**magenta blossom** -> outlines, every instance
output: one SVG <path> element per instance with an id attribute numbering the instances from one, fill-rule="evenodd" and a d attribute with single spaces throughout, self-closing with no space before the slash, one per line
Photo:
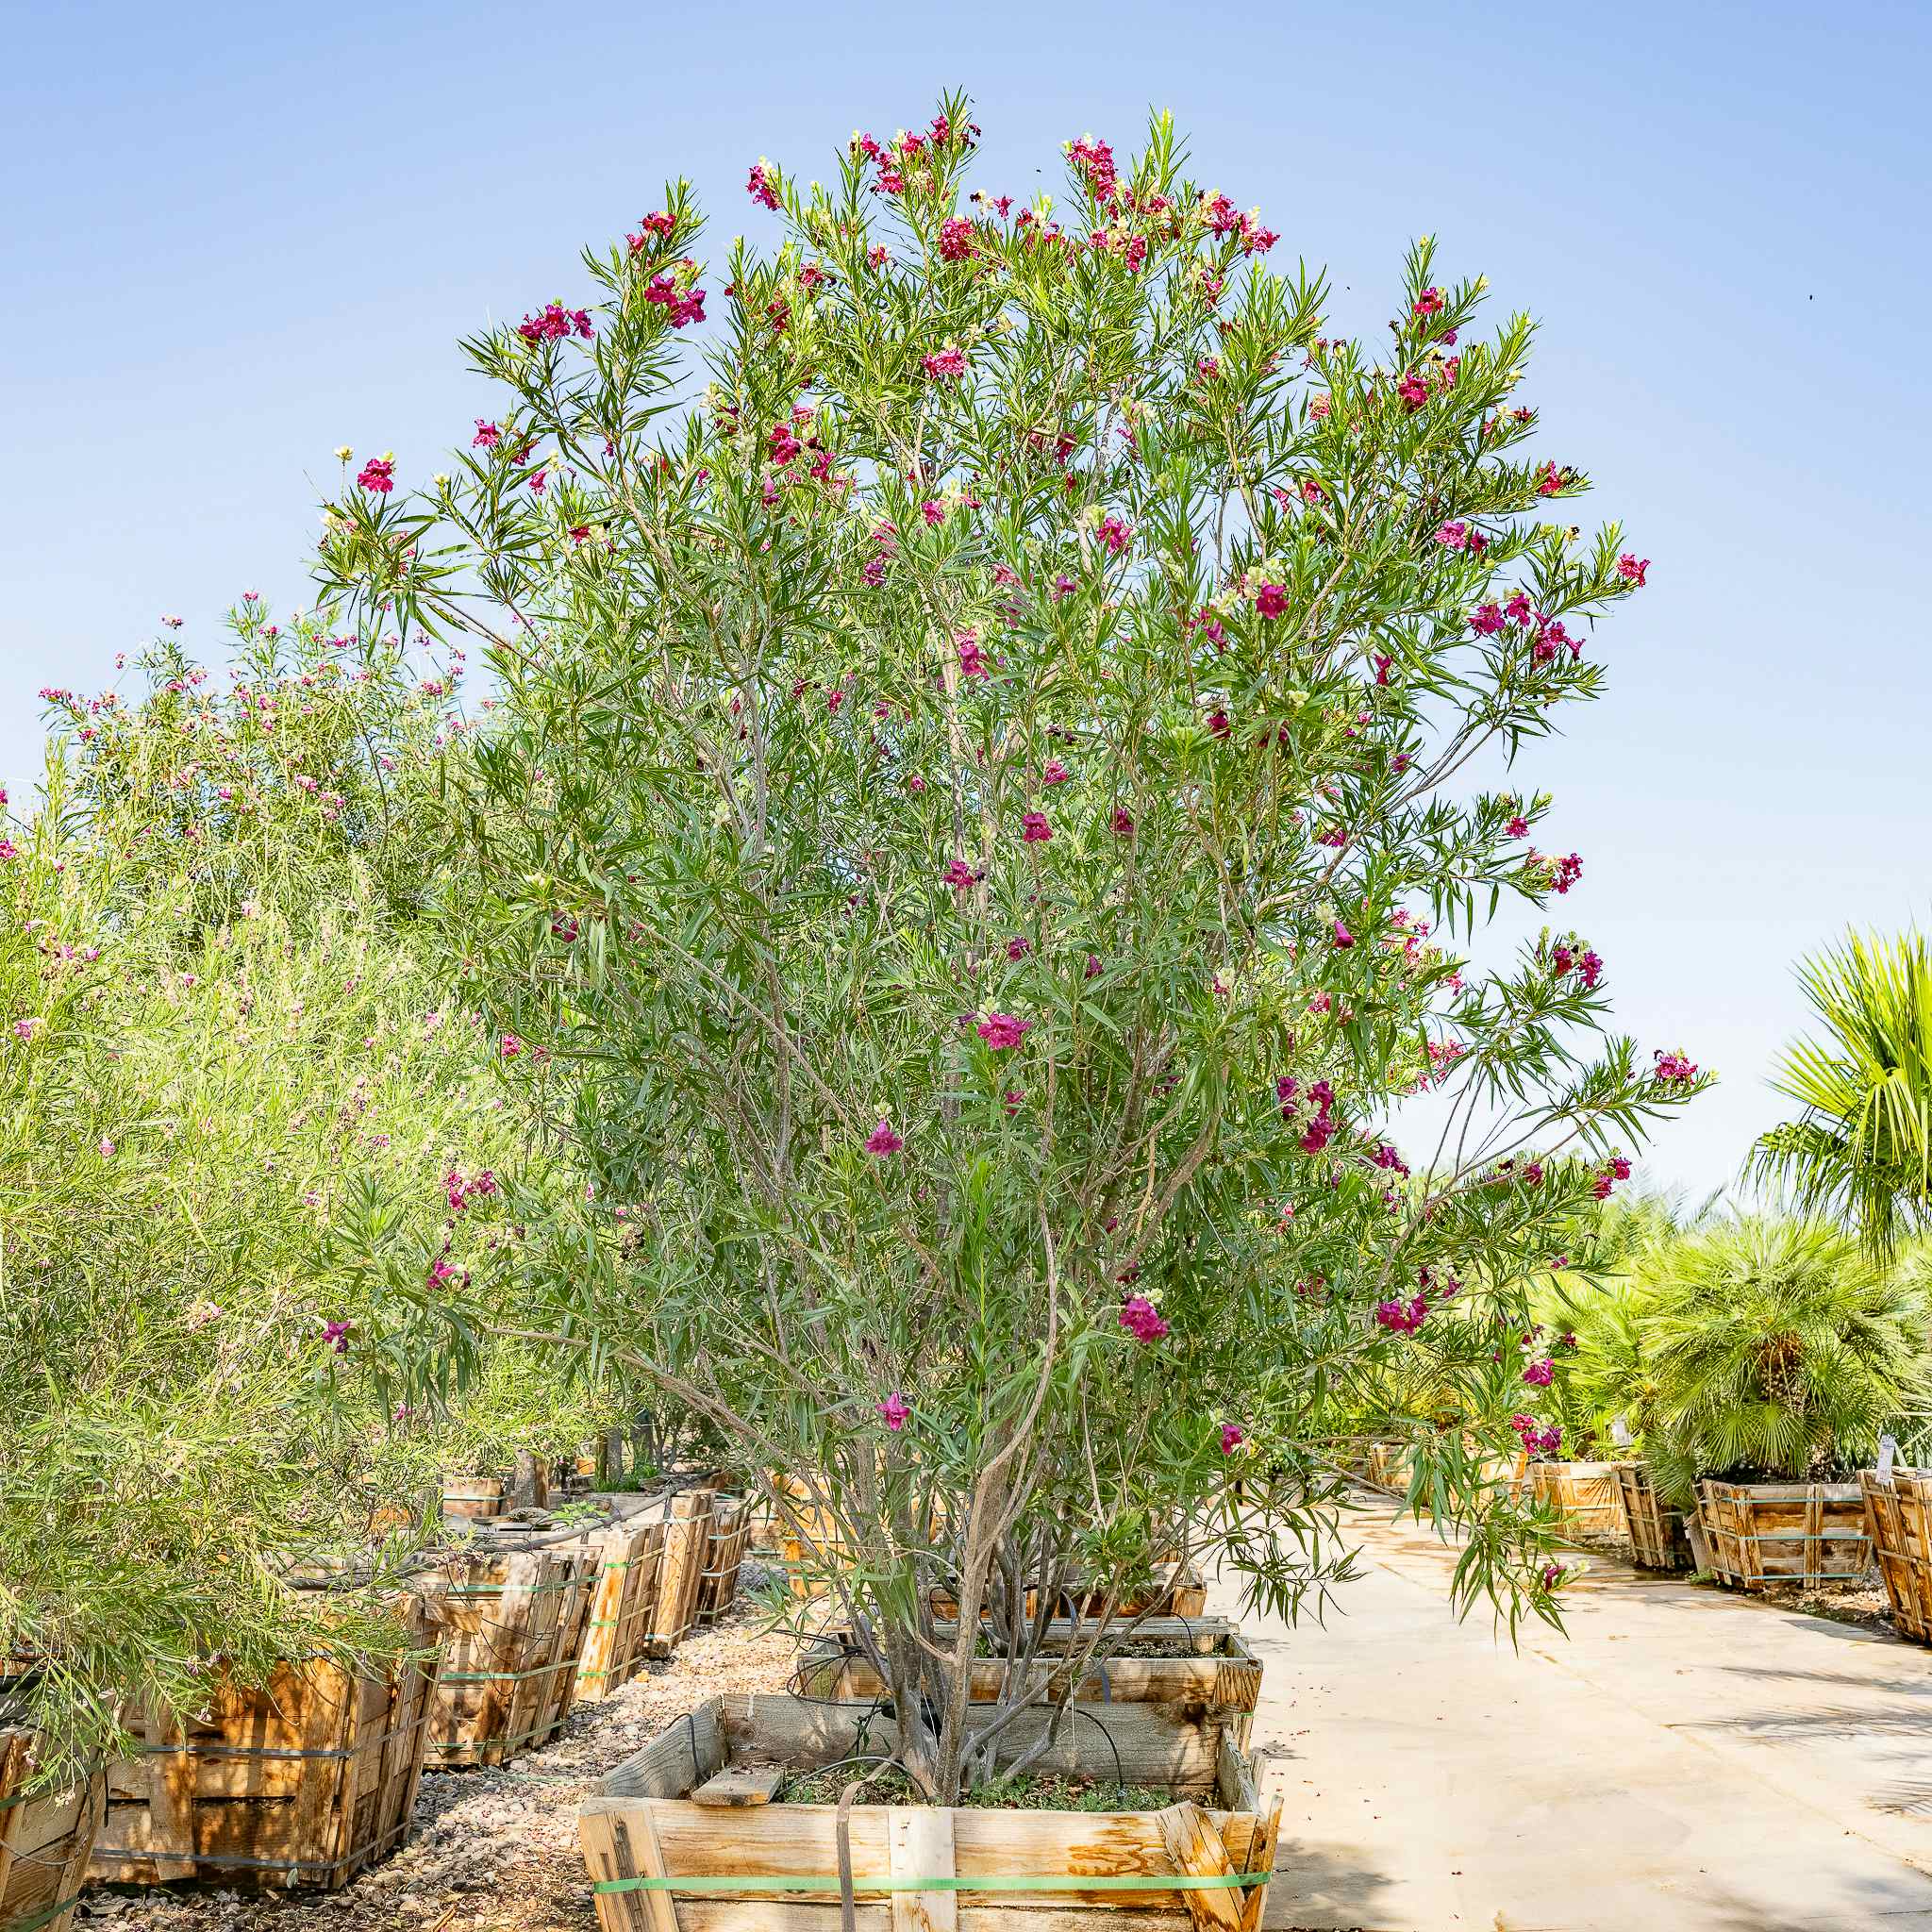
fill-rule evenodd
<path id="1" fill-rule="evenodd" d="M 390 493 L 394 487 L 392 476 L 393 459 L 380 457 L 367 461 L 357 477 L 358 486 L 367 491 L 384 494 Z"/>
<path id="2" fill-rule="evenodd" d="M 895 1432 L 902 1431 L 911 1412 L 901 1392 L 894 1391 L 877 1405 L 877 1411 L 889 1429 Z"/>
<path id="3" fill-rule="evenodd" d="M 864 1142 L 866 1153 L 879 1157 L 899 1153 L 905 1144 L 902 1137 L 885 1121 L 880 1121 Z"/>
<path id="4" fill-rule="evenodd" d="M 340 1355 L 348 1353 L 350 1323 L 332 1320 L 325 1322 L 321 1339 L 326 1344 L 330 1345 L 335 1353 Z"/>
<path id="5" fill-rule="evenodd" d="M 999 1051 L 1018 1046 L 1035 1023 L 999 1012 L 989 1012 L 977 1024 L 977 1032 L 992 1050 Z"/>
<path id="6" fill-rule="evenodd" d="M 1132 1295 L 1124 1301 L 1119 1313 L 1120 1325 L 1143 1345 L 1158 1341 L 1170 1333 L 1170 1325 L 1160 1316 L 1150 1301 L 1145 1296 Z"/>
<path id="7" fill-rule="evenodd" d="M 1288 608 L 1288 595 L 1285 586 L 1265 582 L 1257 592 L 1255 601 L 1257 613 L 1266 621 L 1274 621 L 1284 615 Z"/>
<path id="8" fill-rule="evenodd" d="M 1244 1441 L 1244 1432 L 1237 1424 L 1224 1423 L 1220 1429 L 1221 1449 L 1224 1455 L 1230 1455 Z"/>
<path id="9" fill-rule="evenodd" d="M 1028 811 L 1023 817 L 1023 840 L 1026 842 L 1047 842 L 1053 838 L 1052 829 L 1044 814 L 1037 811 Z"/>
<path id="10" fill-rule="evenodd" d="M 1545 1357 L 1531 1361 L 1524 1368 L 1522 1378 L 1524 1383 L 1537 1387 L 1549 1387 L 1553 1379 L 1554 1366 L 1552 1358 Z"/>
<path id="11" fill-rule="evenodd" d="M 965 359 L 962 352 L 957 348 L 949 348 L 924 356 L 921 362 L 927 379 L 935 381 L 958 378 L 963 375 L 965 368 Z"/>

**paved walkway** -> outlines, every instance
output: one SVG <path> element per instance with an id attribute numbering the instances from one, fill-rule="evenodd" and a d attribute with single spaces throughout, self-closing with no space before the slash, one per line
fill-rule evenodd
<path id="1" fill-rule="evenodd" d="M 1932 1932 L 1932 1651 L 1591 1557 L 1592 1573 L 1573 1597 L 1567 1640 L 1535 1624 L 1515 1653 L 1481 1611 L 1458 1625 L 1446 1608 L 1453 1554 L 1380 1503 L 1357 1519 L 1368 1567 L 1324 1628 L 1246 1619 L 1266 1670 L 1254 1737 L 1276 1755 L 1270 1774 L 1286 1801 L 1268 1927 L 1438 1932 Z"/>

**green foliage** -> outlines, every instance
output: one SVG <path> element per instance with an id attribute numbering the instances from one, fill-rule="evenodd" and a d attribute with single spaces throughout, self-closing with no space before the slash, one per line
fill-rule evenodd
<path id="1" fill-rule="evenodd" d="M 329 1250 L 328 1227 L 373 1191 L 388 1201 L 419 1278 L 436 1263 L 484 1266 L 515 1247 L 495 1195 L 452 1209 L 445 1176 L 512 1164 L 522 1131 L 502 1102 L 477 1023 L 438 997 L 408 911 L 425 880 L 421 804 L 445 710 L 389 645 L 335 644 L 313 622 L 276 627 L 253 601 L 237 611 L 238 679 L 219 697 L 172 643 L 148 657 L 146 696 L 54 700 L 65 734 L 52 746 L 42 810 L 11 829 L 0 877 L 0 1650 L 35 1659 L 27 1713 L 52 1739 L 47 1773 L 111 1745 L 124 1698 L 180 1712 L 205 1695 L 204 1665 L 218 1652 L 252 1679 L 291 1651 L 394 1648 L 401 1632 L 373 1603 L 296 1592 L 284 1580 L 305 1560 L 363 1541 L 381 1490 L 393 1371 Z"/>
<path id="2" fill-rule="evenodd" d="M 1840 1219 L 1857 1228 L 1874 1254 L 1890 1254 L 1906 1231 L 1925 1228 L 1932 1205 L 1932 961 L 1924 938 L 1913 932 L 1890 941 L 1851 933 L 1840 947 L 1800 964 L 1797 976 L 1821 1029 L 1821 1038 L 1799 1041 L 1786 1050 L 1774 1085 L 1804 1108 L 1800 1118 L 1767 1130 L 1755 1146 L 1752 1166 L 1759 1177 L 1786 1188 L 1799 1213 Z"/>
<path id="3" fill-rule="evenodd" d="M 824 188 L 769 175 L 787 238 L 768 256 L 738 244 L 702 399 L 675 336 L 698 278 L 696 208 L 682 183 L 631 243 L 586 254 L 595 309 L 552 309 L 465 345 L 503 402 L 450 478 L 418 496 L 351 487 L 329 508 L 320 573 L 339 611 L 479 640 L 502 686 L 503 712 L 447 760 L 455 862 L 439 916 L 530 1118 L 590 1168 L 595 1193 L 549 1216 L 555 1335 L 708 1414 L 750 1462 L 802 1483 L 820 1554 L 908 1709 L 954 1713 L 958 1676 L 925 1631 L 934 1589 L 992 1610 L 1023 1649 L 1027 1586 L 1084 1575 L 1116 1597 L 1202 1541 L 1266 1603 L 1293 1613 L 1348 1571 L 1330 1506 L 1337 1392 L 1410 1352 L 1449 1398 L 1424 1487 L 1471 1531 L 1457 1594 L 1553 1617 L 1544 1540 L 1485 1488 L 1465 1431 L 1496 1443 L 1522 1391 L 1525 1286 L 1590 1219 L 1619 1148 L 1704 1084 L 1693 1068 L 1602 1037 L 1601 963 L 1577 936 L 1546 936 L 1498 974 L 1478 976 L 1455 948 L 1507 895 L 1544 903 L 1574 870 L 1523 844 L 1549 799 L 1462 789 L 1473 758 L 1525 752 L 1602 685 L 1585 633 L 1642 577 L 1613 525 L 1586 540 L 1542 511 L 1585 481 L 1523 452 L 1527 316 L 1479 334 L 1483 282 L 1436 285 L 1426 242 L 1407 264 L 1389 362 L 1323 333 L 1321 279 L 1267 273 L 1257 225 L 1196 182 L 1164 117 L 1131 161 L 1074 149 L 1064 211 L 964 198 L 974 131 L 953 98 L 927 137 L 850 149 Z M 1433 1082 L 1455 1095 L 1441 1148 L 1413 1182 L 1382 1126 L 1403 1094 Z M 444 1353 L 466 1344 L 421 1282 L 375 1266 L 393 1313 Z M 973 1782 L 954 1714 L 907 1747 L 929 1790 Z M 503 1321 L 480 1274 L 469 1297 L 477 1331 Z"/>
<path id="4" fill-rule="evenodd" d="M 1875 1264 L 1855 1241 L 1824 1224 L 1753 1218 L 1723 1223 L 1646 1253 L 1633 1291 L 1641 1300 L 1652 1424 L 1646 1431 L 1647 1459 L 1659 1491 L 1675 1507 L 1688 1506 L 1702 1476 L 1790 1479 L 1845 1474 L 1874 1457 L 1879 1433 L 1899 1411 L 1924 1405 L 1927 1391 L 1927 1307 L 1920 1287 Z"/>

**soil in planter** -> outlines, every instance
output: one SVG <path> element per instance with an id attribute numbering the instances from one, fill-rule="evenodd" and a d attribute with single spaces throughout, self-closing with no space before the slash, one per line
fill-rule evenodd
<path id="1" fill-rule="evenodd" d="M 1049 1774 L 1003 1778 L 961 1795 L 961 1808 L 1109 1812 L 1160 1809 L 1174 1803 L 1174 1793 L 1168 1789 Z M 834 1765 L 791 1775 L 777 1796 L 780 1803 L 835 1805 L 851 1785 L 863 1785 L 854 1803 L 891 1806 L 920 1805 L 925 1802 L 910 1779 L 896 1767 L 871 1768 L 863 1764 Z"/>

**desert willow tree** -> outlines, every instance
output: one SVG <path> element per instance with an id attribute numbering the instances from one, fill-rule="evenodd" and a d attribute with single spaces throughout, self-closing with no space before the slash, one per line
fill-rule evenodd
<path id="1" fill-rule="evenodd" d="M 1643 578 L 1613 528 L 1585 541 L 1537 514 L 1585 487 L 1575 471 L 1520 457 L 1527 319 L 1471 340 L 1483 283 L 1436 284 L 1426 243 L 1412 256 L 1386 364 L 1323 331 L 1321 284 L 1265 269 L 1272 233 L 1191 178 L 1165 117 L 1134 160 L 1074 142 L 1066 202 L 964 192 L 978 132 L 952 98 L 924 133 L 853 142 L 825 187 L 758 163 L 748 183 L 785 238 L 769 253 L 738 243 L 708 319 L 687 185 L 620 244 L 585 258 L 595 307 L 551 305 L 467 344 L 504 393 L 452 476 L 404 501 L 386 464 L 330 506 L 321 568 L 338 600 L 485 642 L 502 710 L 449 764 L 452 825 L 468 853 L 449 937 L 535 1108 L 589 1164 L 595 1209 L 554 1332 L 627 1361 L 723 1426 L 772 1488 L 891 1685 L 905 1766 L 941 1800 L 993 1771 L 1016 1712 L 1048 1693 L 1029 1663 L 1058 1608 L 1124 1604 L 1167 1561 L 1208 1554 L 1289 1613 L 1345 1572 L 1325 1429 L 1337 1391 L 1386 1351 L 1441 1349 L 1462 1394 L 1458 1426 L 1439 1431 L 1437 1496 L 1472 1532 L 1457 1590 L 1551 1613 L 1542 1541 L 1476 1474 L 1520 1393 L 1524 1287 L 1589 1215 L 1616 1147 L 1699 1084 L 1689 1063 L 1599 1040 L 1600 963 L 1580 941 L 1544 945 L 1480 979 L 1427 931 L 1570 886 L 1577 865 L 1530 848 L 1543 795 L 1461 795 L 1472 759 L 1543 738 L 1560 707 L 1598 692 L 1588 626 Z M 1424 1188 L 1375 1126 L 1395 1096 L 1440 1078 L 1514 1116 L 1543 1153 L 1440 1166 Z M 969 1711 L 969 1665 L 984 1623 L 1012 1667 L 996 1708 Z M 1466 1277 L 1484 1305 L 1453 1324 L 1427 1317 Z M 1095 1614 L 1081 1640 L 1104 1657 L 1124 1627 Z M 454 1334 L 491 1312 L 431 1303 Z"/>

